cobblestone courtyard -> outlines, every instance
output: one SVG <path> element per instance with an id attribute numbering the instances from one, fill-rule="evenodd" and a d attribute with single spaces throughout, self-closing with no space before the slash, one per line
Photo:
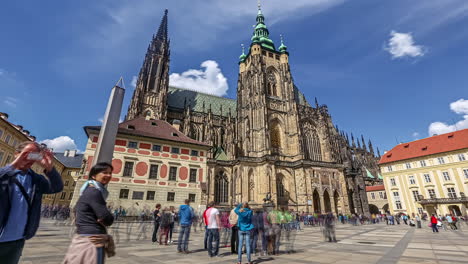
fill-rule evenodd
<path id="1" fill-rule="evenodd" d="M 296 254 L 282 254 L 278 256 L 253 257 L 254 263 L 338 263 L 342 264 L 361 263 L 468 263 L 468 228 L 464 225 L 462 231 L 442 231 L 434 235 L 429 228 L 417 229 L 405 225 L 393 226 L 387 226 L 383 224 L 358 226 L 344 225 L 339 224 L 337 228 L 337 235 L 338 243 L 328 243 L 324 241 L 319 227 L 311 227 L 297 233 L 295 244 Z M 150 240 L 152 230 L 149 227 L 146 240 L 142 235 L 138 241 L 138 224 L 134 224 L 131 228 L 127 225 L 121 224 L 118 228 L 120 236 L 115 257 L 108 259 L 107 263 L 236 263 L 236 256 L 231 255 L 228 248 L 220 248 L 220 258 L 209 258 L 203 248 L 203 233 L 199 231 L 196 233 L 192 231 L 189 249 L 194 252 L 188 255 L 176 253 L 176 245 L 162 246 L 152 244 Z M 70 243 L 69 233 L 71 229 L 67 226 L 58 226 L 49 221 L 43 221 L 36 237 L 26 243 L 21 263 L 25 264 L 36 263 L 60 263 Z M 127 230 L 131 235 L 127 241 Z M 176 232 L 173 238 L 177 238 Z"/>

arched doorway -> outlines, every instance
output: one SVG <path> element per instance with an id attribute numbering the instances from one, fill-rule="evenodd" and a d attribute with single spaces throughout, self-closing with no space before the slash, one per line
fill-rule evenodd
<path id="1" fill-rule="evenodd" d="M 385 214 L 386 213 L 389 211 L 389 205 L 387 204 L 385 204 L 382 208 Z"/>
<path id="2" fill-rule="evenodd" d="M 324 208 L 326 213 L 332 212 L 330 197 L 327 189 L 326 191 L 325 189 L 323 197 L 324 201 L 324 207 L 326 208 Z"/>
<path id="3" fill-rule="evenodd" d="M 449 210 L 452 215 L 456 216 L 460 216 L 462 215 L 461 212 L 460 207 L 456 205 L 452 205 L 448 207 Z"/>
<path id="4" fill-rule="evenodd" d="M 215 177 L 215 181 L 214 200 L 216 204 L 224 204 L 229 202 L 229 182 L 227 176 L 224 171 L 220 171 Z"/>
<path id="5" fill-rule="evenodd" d="M 314 190 L 313 195 L 313 200 L 314 212 L 317 213 L 321 213 L 320 200 L 320 196 L 318 192 L 316 191 L 318 190 Z"/>
<path id="6" fill-rule="evenodd" d="M 340 213 L 339 208 L 339 201 L 340 197 L 339 196 L 338 191 L 335 190 L 334 195 L 334 209 L 336 214 L 338 215 Z"/>
<path id="7" fill-rule="evenodd" d="M 376 205 L 372 204 L 369 204 L 369 212 L 372 214 L 378 214 L 380 213 L 379 209 Z"/>
<path id="8" fill-rule="evenodd" d="M 284 206 L 288 204 L 287 190 L 286 189 L 284 183 L 284 177 L 282 174 L 278 174 L 276 180 L 276 188 L 278 203 L 279 206 Z"/>

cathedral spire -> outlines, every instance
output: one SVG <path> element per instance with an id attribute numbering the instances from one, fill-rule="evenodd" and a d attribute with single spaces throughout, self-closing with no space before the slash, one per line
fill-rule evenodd
<path id="1" fill-rule="evenodd" d="M 156 34 L 152 38 L 147 50 L 145 58 L 138 77 L 136 87 L 130 104 L 128 110 L 127 121 L 141 116 L 157 119 L 165 120 L 167 116 L 167 96 L 169 84 L 169 71 L 170 53 L 168 33 L 168 10 L 166 9 Z"/>
<path id="2" fill-rule="evenodd" d="M 258 44 L 262 46 L 264 48 L 274 51 L 276 51 L 274 44 L 274 43 L 269 37 L 269 31 L 266 26 L 264 22 L 265 18 L 262 12 L 261 7 L 260 1 L 258 1 L 258 12 L 257 16 L 256 21 L 257 22 L 255 26 L 253 35 L 251 40 L 253 44 Z"/>

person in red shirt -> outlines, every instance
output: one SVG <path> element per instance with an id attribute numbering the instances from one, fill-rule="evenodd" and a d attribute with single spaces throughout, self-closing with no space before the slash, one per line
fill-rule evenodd
<path id="1" fill-rule="evenodd" d="M 433 233 L 434 232 L 439 232 L 437 226 L 438 219 L 437 218 L 434 213 L 433 215 L 432 213 L 431 220 L 431 224 Z"/>

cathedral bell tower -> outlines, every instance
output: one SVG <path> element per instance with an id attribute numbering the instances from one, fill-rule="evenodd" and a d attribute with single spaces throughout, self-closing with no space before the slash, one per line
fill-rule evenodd
<path id="1" fill-rule="evenodd" d="M 237 97 L 238 109 L 239 143 L 238 147 L 240 156 L 249 157 L 262 157 L 268 155 L 277 155 L 283 160 L 293 161 L 301 158 L 299 139 L 298 116 L 294 91 L 294 86 L 289 66 L 287 49 L 281 37 L 281 46 L 276 50 L 274 43 L 269 37 L 269 31 L 264 23 L 265 19 L 259 4 L 257 18 L 251 44 L 247 54 L 243 52 L 240 58 Z"/>
<path id="2" fill-rule="evenodd" d="M 126 120 L 130 120 L 142 116 L 147 118 L 165 120 L 167 117 L 167 96 L 169 84 L 169 70 L 170 54 L 168 32 L 168 10 L 166 9 L 157 33 L 153 38 L 149 46 L 141 69 L 137 81 L 136 87 L 127 113 Z"/>

